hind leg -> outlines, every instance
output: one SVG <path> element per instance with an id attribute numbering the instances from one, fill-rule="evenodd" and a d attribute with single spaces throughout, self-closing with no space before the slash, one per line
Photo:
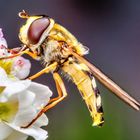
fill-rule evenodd
<path id="1" fill-rule="evenodd" d="M 57 73 L 53 73 L 53 77 L 55 81 L 57 90 L 58 92 L 58 97 L 55 98 L 51 100 L 51 102 L 42 109 L 38 114 L 27 126 L 23 126 L 22 128 L 27 128 L 31 126 L 41 115 L 47 111 L 55 106 L 64 99 L 67 95 L 67 93 L 63 82 L 59 74 Z"/>

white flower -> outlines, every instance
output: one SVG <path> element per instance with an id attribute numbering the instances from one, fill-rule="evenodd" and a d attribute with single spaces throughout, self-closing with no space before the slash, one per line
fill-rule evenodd
<path id="1" fill-rule="evenodd" d="M 8 54 L 8 52 L 6 48 L 7 48 L 7 43 L 4 37 L 3 38 L 3 33 L 1 27 L 0 29 L 0 57 L 4 56 Z"/>
<path id="2" fill-rule="evenodd" d="M 48 120 L 44 113 L 31 127 L 30 127 L 26 129 L 22 129 L 21 126 L 24 126 L 28 124 L 37 114 L 39 110 L 49 102 L 50 98 L 52 95 L 52 93 L 48 87 L 34 82 L 29 81 L 31 80 L 26 80 L 10 79 L 2 68 L 0 68 L 0 140 L 26 140 L 28 136 L 32 136 L 35 140 L 44 140 L 48 137 L 47 135 L 47 131 L 46 131 L 41 128 L 40 127 L 48 124 Z"/>
<path id="3" fill-rule="evenodd" d="M 12 71 L 13 71 L 13 75 L 14 75 L 20 79 L 24 79 L 29 75 L 31 67 L 31 65 L 30 61 L 20 56 L 21 57 L 17 57 L 14 59 Z"/>
<path id="4" fill-rule="evenodd" d="M 3 36 L 4 36 L 1 28 L 0 29 L 0 46 L 4 46 L 7 47 L 7 42 Z"/>
<path id="5" fill-rule="evenodd" d="M 20 79 L 25 79 L 29 74 L 30 73 L 31 65 L 30 61 L 20 56 L 21 57 L 16 57 L 13 59 L 9 61 L 12 63 L 11 68 L 11 73 L 9 73 L 15 76 Z M 4 37 L 3 38 L 3 33 L 1 27 L 0 29 L 0 57 L 12 55 L 7 49 L 8 47 L 7 43 Z M 2 61 L 6 63 L 6 62 L 10 60 L 4 60 Z"/>

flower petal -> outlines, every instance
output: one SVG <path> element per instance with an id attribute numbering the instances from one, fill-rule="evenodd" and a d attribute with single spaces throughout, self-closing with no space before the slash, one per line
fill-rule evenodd
<path id="1" fill-rule="evenodd" d="M 46 115 L 44 114 L 42 114 L 36 121 L 34 125 L 35 125 L 39 127 L 48 125 L 48 119 Z"/>
<path id="2" fill-rule="evenodd" d="M 1 81 L 0 79 L 0 85 L 3 86 L 4 86 L 3 83 L 3 81 L 8 80 L 7 74 L 6 73 L 4 69 L 3 68 L 2 69 L 0 65 L 0 77 Z"/>
<path id="3" fill-rule="evenodd" d="M 27 140 L 28 136 L 28 135 L 22 133 L 15 130 L 13 130 L 13 132 L 4 140 Z M 10 128 L 10 127 L 9 126 L 9 128 Z"/>
<path id="4" fill-rule="evenodd" d="M 16 101 L 10 100 L 12 101 L 6 102 L 0 102 L 0 121 L 3 120 L 7 121 L 8 122 L 12 120 L 13 120 L 13 119 L 15 116 L 18 110 L 18 102 Z"/>
<path id="5" fill-rule="evenodd" d="M 18 94 L 19 105 L 19 109 L 24 109 L 25 107 L 25 109 L 31 106 L 32 106 L 36 96 L 34 93 L 28 90 L 25 91 Z"/>
<path id="6" fill-rule="evenodd" d="M 17 113 L 15 118 L 13 122 L 15 124 L 18 126 L 24 126 L 31 122 L 36 116 L 37 114 L 37 112 L 34 107 L 30 106 L 28 108 L 19 110 L 19 112 Z"/>
<path id="7" fill-rule="evenodd" d="M 29 60 L 24 58 L 20 56 L 21 57 L 17 57 L 14 61 L 13 68 L 12 67 L 13 71 L 13 74 L 20 79 L 24 79 L 29 75 L 31 67 L 31 64 Z"/>
<path id="8" fill-rule="evenodd" d="M 12 132 L 12 129 L 8 126 L 5 124 L 1 122 L 0 125 L 0 140 L 2 140 L 9 136 Z"/>
<path id="9" fill-rule="evenodd" d="M 7 42 L 4 37 L 2 30 L 2 28 L 0 28 L 0 46 L 3 45 L 6 47 L 7 47 Z"/>
<path id="10" fill-rule="evenodd" d="M 0 46 L 3 46 L 7 48 L 7 44 L 6 40 L 2 37 L 1 39 L 0 37 Z"/>
<path id="11" fill-rule="evenodd" d="M 38 127 L 34 126 L 34 125 L 28 128 L 24 129 L 21 128 L 16 126 L 13 124 L 7 124 L 7 125 L 15 130 L 27 135 L 31 136 L 36 140 L 46 140 L 46 139 L 48 136 L 48 132 Z"/>
<path id="12" fill-rule="evenodd" d="M 8 81 L 3 82 L 3 85 L 7 87 L 5 89 L 3 93 L 3 94 L 7 96 L 5 97 L 9 97 L 8 98 L 13 95 L 23 91 L 25 90 L 30 86 L 31 82 L 30 80 L 24 80 L 18 81 L 20 80 L 14 81 L 11 80 L 10 82 L 10 80 Z"/>
<path id="13" fill-rule="evenodd" d="M 3 36 L 2 28 L 0 28 L 0 38 L 4 37 Z"/>
<path id="14" fill-rule="evenodd" d="M 49 89 L 50 88 L 44 85 L 33 82 L 32 82 L 30 87 L 28 89 L 34 93 L 35 93 L 36 97 L 35 102 L 34 100 L 34 104 L 35 108 L 40 109 L 46 105 L 49 101 L 51 96 L 52 96 L 52 91 Z"/>

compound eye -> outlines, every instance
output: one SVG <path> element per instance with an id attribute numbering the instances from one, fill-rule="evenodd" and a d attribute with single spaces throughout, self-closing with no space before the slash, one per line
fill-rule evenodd
<path id="1" fill-rule="evenodd" d="M 28 32 L 28 38 L 30 43 L 33 44 L 37 44 L 40 39 L 41 36 L 44 31 L 46 30 L 50 23 L 49 19 L 46 17 L 41 18 L 37 19 L 34 21 L 33 22 L 30 26 Z"/>

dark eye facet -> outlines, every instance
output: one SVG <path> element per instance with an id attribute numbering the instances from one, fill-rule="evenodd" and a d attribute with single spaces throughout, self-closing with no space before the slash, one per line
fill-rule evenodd
<path id="1" fill-rule="evenodd" d="M 46 17 L 42 17 L 44 18 L 36 19 L 30 26 L 28 32 L 28 37 L 29 41 L 31 44 L 35 44 L 38 43 L 39 40 L 43 32 L 46 30 L 50 23 L 49 19 Z"/>

